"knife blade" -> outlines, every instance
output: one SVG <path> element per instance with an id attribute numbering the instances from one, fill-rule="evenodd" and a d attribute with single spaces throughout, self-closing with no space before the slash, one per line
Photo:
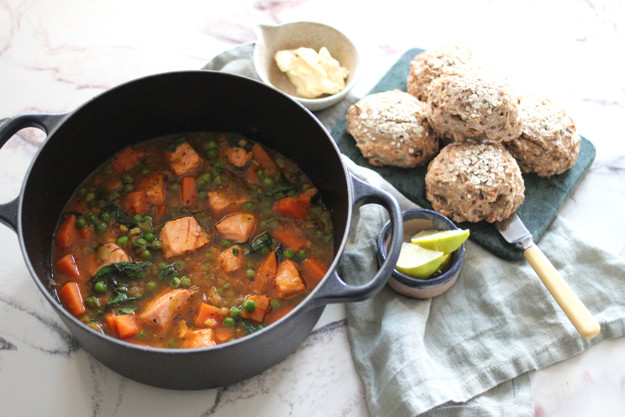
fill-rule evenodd
<path id="1" fill-rule="evenodd" d="M 582 302 L 572 290 L 542 251 L 534 242 L 531 234 L 515 212 L 510 217 L 503 221 L 495 223 L 495 226 L 505 240 L 523 251 L 524 256 L 560 307 L 579 333 L 585 339 L 592 339 L 600 333 L 600 325 Z"/>

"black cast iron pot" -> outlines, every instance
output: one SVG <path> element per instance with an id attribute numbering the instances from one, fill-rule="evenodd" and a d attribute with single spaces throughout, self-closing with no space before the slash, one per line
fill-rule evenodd
<path id="1" fill-rule="evenodd" d="M 27 266 L 38 287 L 85 350 L 114 371 L 139 382 L 168 389 L 202 389 L 228 385 L 250 377 L 278 363 L 297 348 L 317 322 L 326 304 L 358 301 L 371 297 L 385 285 L 397 260 L 402 239 L 401 212 L 396 200 L 388 193 L 365 184 L 351 175 L 342 162 L 339 151 L 329 134 L 309 111 L 283 94 L 259 82 L 235 75 L 206 71 L 188 71 L 160 74 L 132 81 L 107 91 L 70 113 L 63 115 L 23 115 L 10 120 L 0 128 L 0 147 L 19 130 L 26 127 L 35 127 L 45 130 L 47 137 L 26 175 L 20 195 L 14 200 L 0 206 L 0 221 L 16 231 Z M 74 191 L 92 171 L 125 146 L 165 135 L 198 131 L 226 131 L 240 133 L 286 155 L 297 163 L 320 190 L 331 213 L 334 228 L 335 256 L 328 273 L 313 292 L 290 313 L 275 323 L 245 338 L 209 348 L 193 349 L 161 349 L 135 345 L 93 331 L 66 311 L 50 291 L 51 249 L 55 228 L 64 206 Z M 388 258 L 372 279 L 365 284 L 351 285 L 345 282 L 337 272 L 347 241 L 354 210 L 366 203 L 380 204 L 388 211 L 392 224 L 392 242 Z"/>

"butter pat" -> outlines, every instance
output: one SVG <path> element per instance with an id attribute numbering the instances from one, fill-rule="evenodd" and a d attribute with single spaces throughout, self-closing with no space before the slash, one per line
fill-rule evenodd
<path id="1" fill-rule="evenodd" d="M 350 72 L 347 69 L 340 66 L 339 62 L 331 56 L 328 50 L 324 47 L 320 48 L 319 53 L 310 48 L 302 47 L 293 50 L 284 50 L 278 51 L 275 55 L 275 60 L 280 70 L 285 73 L 296 88 L 296 92 L 300 97 L 307 98 L 315 98 L 325 94 L 336 94 L 345 88 L 345 81 Z"/>

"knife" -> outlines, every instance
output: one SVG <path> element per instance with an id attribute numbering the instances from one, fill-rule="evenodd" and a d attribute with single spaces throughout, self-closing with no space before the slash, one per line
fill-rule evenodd
<path id="1" fill-rule="evenodd" d="M 541 250 L 534 242 L 531 234 L 517 215 L 513 213 L 508 219 L 494 224 L 506 241 L 523 250 L 524 256 L 542 281 L 555 300 L 580 334 L 585 339 L 592 339 L 600 333 L 600 325 L 581 301 L 571 289 Z"/>

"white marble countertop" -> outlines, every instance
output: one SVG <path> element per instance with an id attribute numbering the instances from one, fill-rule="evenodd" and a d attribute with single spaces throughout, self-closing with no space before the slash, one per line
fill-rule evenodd
<path id="1" fill-rule="evenodd" d="M 405 51 L 414 47 L 427 48 L 450 42 L 465 44 L 492 66 L 508 74 L 516 83 L 525 84 L 564 105 L 577 123 L 578 130 L 595 144 L 598 153 L 590 171 L 558 214 L 573 222 L 585 236 L 620 256 L 625 256 L 625 222 L 621 221 L 625 198 L 625 145 L 621 123 L 625 116 L 625 6 L 619 0 L 527 1 L 450 1 L 432 2 L 387 0 L 383 3 L 327 0 L 258 1 L 146 0 L 61 0 L 55 1 L 7 0 L 0 2 L 0 119 L 30 112 L 58 113 L 70 111 L 99 93 L 122 82 L 148 74 L 172 70 L 199 69 L 216 54 L 231 47 L 254 40 L 253 26 L 260 23 L 275 24 L 303 19 L 331 24 L 350 36 L 360 51 L 362 69 L 355 93 L 363 96 Z M 343 306 L 329 306 L 310 336 L 289 358 L 259 376 L 226 388 L 189 392 L 155 389 L 123 378 L 97 362 L 78 346 L 34 285 L 25 266 L 14 231 L 0 225 L 0 416 L 117 416 L 146 415 L 225 416 L 250 414 L 258 416 L 368 416 L 364 392 L 350 356 Z M 625 339 L 601 342 L 577 357 L 532 374 L 536 416 L 625 416 Z M 29 163 L 45 136 L 35 129 L 24 129 L 0 150 L 0 203 L 16 197 Z"/>

